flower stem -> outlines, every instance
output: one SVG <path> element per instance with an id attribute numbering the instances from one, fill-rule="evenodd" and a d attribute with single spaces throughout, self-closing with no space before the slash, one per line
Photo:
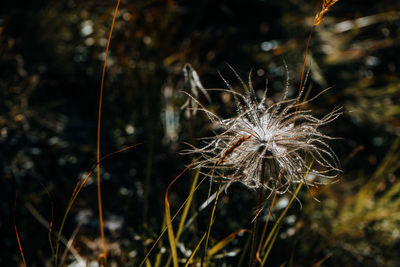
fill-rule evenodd
<path id="1" fill-rule="evenodd" d="M 260 172 L 259 181 L 260 185 L 258 189 L 257 210 L 256 209 L 257 214 L 253 224 L 252 239 L 250 257 L 249 266 L 251 267 L 255 266 L 256 262 L 256 254 L 258 239 L 258 234 L 259 216 L 261 213 L 262 204 L 263 200 L 263 187 L 265 172 L 266 162 L 265 158 L 262 162 Z"/>

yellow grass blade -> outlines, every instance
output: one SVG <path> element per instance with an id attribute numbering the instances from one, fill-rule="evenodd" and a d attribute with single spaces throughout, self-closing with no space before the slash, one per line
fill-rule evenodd
<path id="1" fill-rule="evenodd" d="M 219 242 L 208 251 L 208 257 L 211 257 L 227 246 L 227 245 L 235 239 L 237 235 L 243 232 L 249 232 L 249 230 L 245 229 L 241 229 L 229 235 Z"/>
<path id="2" fill-rule="evenodd" d="M 148 258 L 150 254 L 161 239 L 163 235 L 167 229 L 167 227 L 164 227 L 159 236 L 154 243 L 150 249 L 146 254 L 146 255 L 142 261 L 141 262 L 139 266 L 140 267 L 145 263 Z M 188 200 L 190 196 L 188 196 L 181 206 L 178 209 L 174 215 L 171 219 L 171 223 L 172 222 L 184 207 Z M 183 171 L 176 177 L 174 179 L 170 184 L 168 187 L 168 191 L 171 185 L 176 182 L 176 180 L 182 176 L 191 166 L 190 164 L 188 167 L 186 167 L 184 171 Z M 194 193 L 198 188 L 204 181 L 209 175 L 211 171 L 206 175 L 201 179 L 201 180 L 196 186 L 194 190 Z"/>
<path id="3" fill-rule="evenodd" d="M 276 231 L 275 231 L 270 243 L 265 254 L 262 262 L 262 266 L 264 265 L 267 259 L 272 248 L 277 236 L 278 236 L 279 231 L 281 224 L 279 224 L 279 225 Z"/>
<path id="4" fill-rule="evenodd" d="M 179 261 L 176 246 L 176 242 L 172 224 L 172 222 L 170 210 L 170 206 L 168 198 L 168 194 L 170 189 L 172 186 L 181 176 L 188 168 L 186 168 L 181 174 L 176 177 L 175 178 L 168 186 L 166 190 L 165 197 L 164 202 L 165 200 L 165 221 L 168 232 L 168 237 L 171 249 L 171 253 L 174 267 L 178 267 L 179 265 Z"/>
<path id="5" fill-rule="evenodd" d="M 206 234 L 205 232 L 195 248 L 191 255 L 185 264 L 185 267 L 189 266 L 189 265 L 193 259 L 193 258 L 200 247 L 201 243 L 202 243 L 206 236 Z"/>
<path id="6" fill-rule="evenodd" d="M 274 225 L 266 240 L 262 249 L 263 252 L 267 247 L 269 245 L 268 249 L 265 254 L 262 261 L 262 266 L 264 266 L 268 256 L 273 244 L 274 244 L 276 238 L 283 219 L 287 212 L 291 206 L 294 200 L 298 194 L 303 184 L 303 182 L 301 182 L 298 186 L 297 188 L 285 209 L 280 216 Z M 313 164 L 313 160 L 309 166 L 308 170 L 305 174 L 303 179 L 305 179 L 309 172 Z"/>
<path id="7" fill-rule="evenodd" d="M 175 238 L 172 225 L 170 210 L 169 202 L 168 201 L 167 196 L 166 194 L 165 203 L 165 218 L 168 231 L 168 236 L 171 249 L 171 251 L 173 262 L 174 267 L 178 267 L 179 265 L 179 261 L 177 253 L 176 244 Z"/>
<path id="8" fill-rule="evenodd" d="M 378 206 L 382 206 L 391 202 L 393 197 L 400 192 L 400 181 L 391 186 L 391 188 L 381 197 L 377 203 Z"/>
<path id="9" fill-rule="evenodd" d="M 187 202 L 184 209 L 177 232 L 176 238 L 176 242 L 178 242 L 179 239 L 183 229 L 183 227 L 185 223 L 193 198 L 200 172 L 200 169 L 197 169 L 190 191 Z"/>
<path id="10" fill-rule="evenodd" d="M 265 250 L 267 246 L 271 242 L 272 245 L 274 242 L 280 226 L 283 219 L 291 205 L 299 192 L 303 184 L 302 181 L 298 186 L 295 192 L 292 196 L 292 197 L 285 209 L 280 216 L 274 225 L 265 242 L 262 250 Z M 262 263 L 262 265 L 264 265 L 267 259 L 269 253 L 270 247 L 266 254 L 265 253 Z M 310 169 L 312 164 L 310 164 L 309 170 Z M 305 177 L 308 173 L 308 172 L 305 175 Z"/>
<path id="11" fill-rule="evenodd" d="M 221 184 L 220 182 L 219 185 L 216 197 L 211 215 L 210 222 L 208 227 L 207 236 L 206 238 L 204 258 L 202 258 L 202 264 L 204 260 L 205 262 L 206 260 L 207 250 L 209 238 L 210 236 L 211 228 L 215 218 L 215 212 L 219 197 L 221 189 L 222 182 Z"/>
<path id="12" fill-rule="evenodd" d="M 184 207 L 184 211 L 183 211 L 182 215 L 177 232 L 175 239 L 176 244 L 178 242 L 184 226 L 189 210 L 189 209 L 191 205 L 195 190 L 196 190 L 196 185 L 199 177 L 200 171 L 200 169 L 198 169 L 194 177 L 191 188 L 189 194 L 188 198 L 187 196 L 187 201 Z M 169 266 L 172 259 L 172 255 L 170 255 L 165 265 L 166 266 L 168 267 Z"/>
<path id="13" fill-rule="evenodd" d="M 378 185 L 385 177 L 384 173 L 390 172 L 390 168 L 396 167 L 396 163 L 398 162 L 398 157 L 396 154 L 400 145 L 400 135 L 393 143 L 391 147 L 382 161 L 376 171 L 366 184 L 363 187 L 359 192 L 357 196 L 358 199 L 354 208 L 354 213 L 360 213 L 363 209 L 365 205 L 365 200 L 372 198 L 376 191 Z"/>
<path id="14" fill-rule="evenodd" d="M 209 171 L 201 180 L 195 187 L 192 193 L 188 196 L 184 202 L 179 208 L 177 212 L 174 215 L 169 221 L 172 222 L 176 217 L 192 196 L 197 189 L 204 181 L 214 170 L 215 167 Z M 150 254 L 161 239 L 161 238 L 165 232 L 168 228 L 169 227 L 165 227 L 150 249 L 146 254 L 144 258 L 141 262 L 139 266 L 140 267 L 146 262 Z M 188 170 L 197 159 L 196 159 L 187 167 L 176 177 L 173 180 L 168 186 L 166 192 L 166 204 L 168 201 L 168 192 L 171 186 Z M 218 194 L 215 201 L 218 201 L 219 192 L 220 194 L 220 189 L 218 189 Z M 213 217 L 213 215 L 215 211 L 216 203 L 216 202 L 215 203 L 211 220 Z M 223 162 L 223 157 L 219 162 L 219 164 Z M 221 184 L 220 187 L 218 187 L 221 188 Z M 168 205 L 169 207 L 169 202 Z"/>
<path id="15" fill-rule="evenodd" d="M 278 192 L 275 192 L 271 203 L 269 208 L 265 224 L 264 225 L 263 231 L 261 236 L 256 254 L 256 259 L 260 262 L 262 262 L 260 258 L 260 255 L 262 244 L 264 240 L 265 235 L 268 224 L 271 217 L 272 211 L 274 207 L 276 199 L 277 193 Z"/>

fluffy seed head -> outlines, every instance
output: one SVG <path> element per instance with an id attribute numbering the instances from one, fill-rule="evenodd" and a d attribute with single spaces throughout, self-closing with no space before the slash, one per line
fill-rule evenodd
<path id="1" fill-rule="evenodd" d="M 199 102 L 200 109 L 206 113 L 218 131 L 215 136 L 203 139 L 205 146 L 198 148 L 194 147 L 186 152 L 202 155 L 201 159 L 195 164 L 195 168 L 213 169 L 213 178 L 219 178 L 228 183 L 240 182 L 251 188 L 262 188 L 271 193 L 275 192 L 282 194 L 290 190 L 292 185 L 302 182 L 308 185 L 314 185 L 321 180 L 316 178 L 335 178 L 340 170 L 338 168 L 338 160 L 335 154 L 326 142 L 330 137 L 323 134 L 319 131 L 319 127 L 328 124 L 340 115 L 340 111 L 338 107 L 320 119 L 311 115 L 311 111 L 302 109 L 306 104 L 312 101 L 326 90 L 309 100 L 300 103 L 295 99 L 287 99 L 287 85 L 282 100 L 273 104 L 267 104 L 267 89 L 261 99 L 257 98 L 252 85 L 250 72 L 248 85 L 239 78 L 245 90 L 244 94 L 237 92 L 225 81 L 229 88 L 219 90 L 232 94 L 235 100 L 238 114 L 233 118 L 223 119 L 205 108 Z M 305 177 L 311 162 L 313 162 L 309 175 Z"/>

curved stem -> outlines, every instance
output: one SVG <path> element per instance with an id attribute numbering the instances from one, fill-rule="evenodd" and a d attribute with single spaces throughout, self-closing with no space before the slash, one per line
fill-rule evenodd
<path id="1" fill-rule="evenodd" d="M 107 257 L 106 250 L 106 246 L 104 234 L 103 216 L 102 207 L 101 193 L 100 178 L 100 139 L 101 119 L 102 103 L 104 83 L 108 52 L 114 25 L 116 17 L 120 2 L 120 0 L 118 0 L 115 10 L 108 39 L 103 67 L 102 72 L 100 92 L 99 101 L 98 113 L 97 134 L 97 141 L 96 158 L 97 166 L 96 164 L 97 180 L 97 189 L 99 216 L 101 237 L 103 250 L 103 257 L 106 265 L 107 265 L 106 261 Z"/>

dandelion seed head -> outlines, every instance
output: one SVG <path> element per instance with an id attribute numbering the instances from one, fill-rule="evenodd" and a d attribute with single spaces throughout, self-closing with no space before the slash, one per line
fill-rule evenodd
<path id="1" fill-rule="evenodd" d="M 229 89 L 219 89 L 232 95 L 236 103 L 237 112 L 236 116 L 226 119 L 222 119 L 216 114 L 208 110 L 199 103 L 200 109 L 208 116 L 217 132 L 214 136 L 203 139 L 204 147 L 195 147 L 185 152 L 201 155 L 202 159 L 194 164 L 194 168 L 213 170 L 213 178 L 219 179 L 230 184 L 239 182 L 253 189 L 263 188 L 270 193 L 282 194 L 290 191 L 292 186 L 301 182 L 310 185 L 316 185 L 324 178 L 336 178 L 339 172 L 337 156 L 327 143 L 330 138 L 319 131 L 320 127 L 329 123 L 338 117 L 341 113 L 338 107 L 320 119 L 313 116 L 310 110 L 303 110 L 304 105 L 315 99 L 326 90 L 309 100 L 299 103 L 297 99 L 287 99 L 287 85 L 282 99 L 274 104 L 269 104 L 266 89 L 262 99 L 257 98 L 252 86 L 250 73 L 248 83 L 244 83 L 239 77 L 245 92 L 242 94 L 233 89 L 231 85 L 225 81 Z M 318 177 L 318 179 L 305 179 L 307 172 L 313 177 Z M 311 162 L 313 162 L 312 167 L 308 170 Z M 195 97 L 189 96 L 195 101 Z"/>

